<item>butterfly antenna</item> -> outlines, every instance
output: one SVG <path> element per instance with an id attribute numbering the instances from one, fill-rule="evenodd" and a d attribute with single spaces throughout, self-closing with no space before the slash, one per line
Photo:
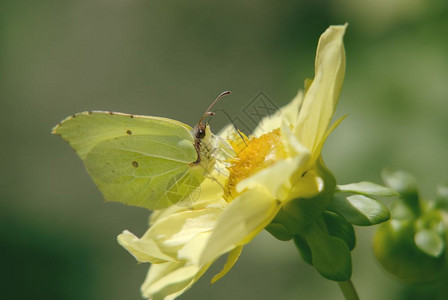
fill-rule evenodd
<path id="1" fill-rule="evenodd" d="M 198 127 L 200 127 L 201 124 L 206 116 L 214 115 L 214 112 L 209 111 L 212 109 L 212 108 L 222 97 L 231 93 L 230 91 L 224 91 L 214 100 L 204 113 L 202 117 L 201 118 L 198 123 Z"/>
<path id="2" fill-rule="evenodd" d="M 245 139 L 241 133 L 238 129 L 236 125 L 233 120 L 232 120 L 230 116 L 225 110 L 218 108 L 213 112 L 213 113 L 217 111 L 221 111 L 226 115 L 233 126 L 237 133 L 245 144 L 247 145 L 245 146 L 248 146 Z"/>

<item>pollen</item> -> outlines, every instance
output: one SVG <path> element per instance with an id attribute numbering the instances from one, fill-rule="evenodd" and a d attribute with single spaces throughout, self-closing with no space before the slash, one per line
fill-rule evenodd
<path id="1" fill-rule="evenodd" d="M 242 180 L 247 178 L 261 170 L 273 164 L 276 160 L 284 155 L 284 150 L 283 145 L 280 140 L 280 129 L 276 129 L 273 131 L 265 134 L 257 138 L 247 138 L 244 136 L 245 141 L 239 140 L 231 141 L 231 144 L 237 156 L 229 161 L 230 165 L 228 168 L 229 172 L 229 176 L 226 183 L 223 197 L 229 202 L 237 196 L 236 185 Z"/>

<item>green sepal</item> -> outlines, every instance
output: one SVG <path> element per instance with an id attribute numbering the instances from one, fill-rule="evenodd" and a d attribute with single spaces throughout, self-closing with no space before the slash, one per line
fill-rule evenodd
<path id="1" fill-rule="evenodd" d="M 390 188 L 369 182 L 357 182 L 359 183 L 354 183 L 343 185 L 337 185 L 337 191 L 342 192 L 358 194 L 373 197 L 392 197 L 399 196 L 399 193 Z"/>
<path id="2" fill-rule="evenodd" d="M 354 195 L 346 197 L 334 197 L 333 200 L 328 207 L 328 210 L 332 211 L 341 215 L 350 223 L 354 225 L 367 226 L 378 224 L 383 222 L 389 219 L 390 215 L 389 211 L 386 206 L 379 201 L 362 195 Z"/>
<path id="3" fill-rule="evenodd" d="M 311 250 L 308 244 L 304 238 L 299 235 L 295 235 L 293 240 L 303 260 L 307 263 L 311 265 L 313 265 L 312 259 L 312 255 Z"/>
<path id="4" fill-rule="evenodd" d="M 270 223 L 269 225 L 264 228 L 272 235 L 279 240 L 284 241 L 288 241 L 292 239 L 293 237 L 293 235 L 286 229 L 284 225 L 277 223 Z"/>
<path id="5" fill-rule="evenodd" d="M 445 242 L 443 236 L 445 236 L 447 228 L 446 221 L 446 214 L 440 209 L 425 209 L 425 213 L 421 217 L 415 221 L 415 232 L 414 241 L 418 248 L 422 251 L 428 255 L 435 257 L 439 257 L 444 251 L 445 247 Z"/>
<path id="6" fill-rule="evenodd" d="M 323 215 L 324 220 L 329 233 L 333 236 L 337 237 L 344 241 L 350 251 L 353 250 L 356 244 L 356 238 L 354 229 L 352 224 L 348 222 L 341 216 L 333 212 L 325 211 Z"/>
<path id="7" fill-rule="evenodd" d="M 316 221 L 322 214 L 325 209 L 328 205 L 329 199 L 327 195 L 323 194 L 318 194 L 317 196 L 310 198 L 296 198 L 289 201 L 285 204 L 281 211 L 290 218 L 283 218 L 288 219 L 286 224 L 282 222 L 293 234 L 300 232 L 310 224 Z"/>
<path id="8" fill-rule="evenodd" d="M 277 224 L 281 224 L 285 230 L 291 234 L 291 235 L 295 235 L 300 233 L 302 228 L 307 225 L 304 225 L 303 221 L 299 220 L 298 220 L 290 215 L 282 208 L 279 211 L 272 222 L 270 223 Z"/>
<path id="9" fill-rule="evenodd" d="M 423 252 L 430 256 L 435 257 L 439 257 L 443 252 L 445 246 L 443 240 L 438 233 L 433 230 L 427 229 L 423 229 L 416 232 L 414 239 L 416 246 Z"/>
<path id="10" fill-rule="evenodd" d="M 318 272 L 324 277 L 330 280 L 339 281 L 345 281 L 350 279 L 352 272 L 352 268 L 350 251 L 345 242 L 338 238 L 323 232 L 315 222 L 305 229 L 302 234 L 311 251 L 312 263 Z"/>

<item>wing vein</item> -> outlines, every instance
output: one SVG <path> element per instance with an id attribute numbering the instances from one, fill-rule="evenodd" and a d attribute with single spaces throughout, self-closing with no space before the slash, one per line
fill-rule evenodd
<path id="1" fill-rule="evenodd" d="M 113 149 L 120 150 L 126 152 L 128 152 L 143 155 L 143 156 L 157 158 L 172 161 L 181 163 L 185 164 L 186 163 L 190 163 L 193 161 L 185 160 L 181 160 L 166 156 L 149 153 L 144 152 L 140 151 L 134 150 L 118 147 L 114 147 Z"/>
<path id="2" fill-rule="evenodd" d="M 143 176 L 139 176 L 135 175 L 135 172 L 132 176 L 136 179 L 141 178 L 150 178 L 151 180 L 158 177 L 171 173 L 173 173 L 180 169 L 184 168 L 184 166 L 180 166 L 180 167 L 170 170 L 157 174 L 153 175 Z M 173 176 L 175 175 L 174 173 Z"/>

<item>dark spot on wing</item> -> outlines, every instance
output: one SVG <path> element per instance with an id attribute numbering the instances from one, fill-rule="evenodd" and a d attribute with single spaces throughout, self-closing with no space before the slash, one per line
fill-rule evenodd
<path id="1" fill-rule="evenodd" d="M 300 176 L 303 177 L 306 175 L 308 171 L 306 171 Z"/>
<path id="2" fill-rule="evenodd" d="M 132 161 L 132 165 L 136 168 L 138 167 L 138 163 L 136 161 Z"/>
<path id="3" fill-rule="evenodd" d="M 127 130 L 126 132 L 128 135 L 132 135 L 132 131 L 131 130 Z"/>

